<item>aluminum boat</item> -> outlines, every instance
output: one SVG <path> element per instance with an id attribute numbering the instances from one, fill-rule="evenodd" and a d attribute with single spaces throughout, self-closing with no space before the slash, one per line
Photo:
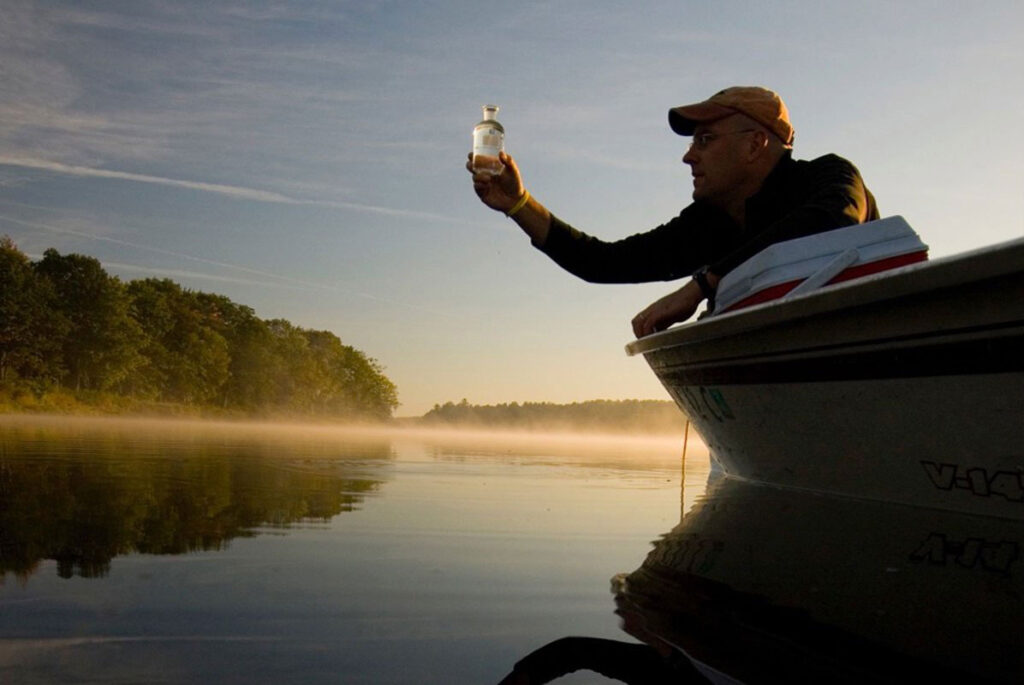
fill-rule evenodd
<path id="1" fill-rule="evenodd" d="M 733 478 L 817 492 L 1016 519 L 1024 516 L 1024 238 L 963 254 L 911 264 L 818 287 L 791 290 L 783 297 L 705 317 L 642 338 L 627 345 L 628 354 L 641 354 L 706 443 L 716 466 Z M 849 268 L 849 258 L 824 261 Z M 806 281 L 823 280 L 810 273 Z"/>

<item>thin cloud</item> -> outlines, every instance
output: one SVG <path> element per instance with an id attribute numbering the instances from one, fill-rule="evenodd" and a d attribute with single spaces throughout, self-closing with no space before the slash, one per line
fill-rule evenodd
<path id="1" fill-rule="evenodd" d="M 293 203 L 297 201 L 277 193 L 235 186 L 190 181 L 126 172 L 71 165 L 44 160 L 0 155 L 0 164 L 43 170 L 83 177 L 106 178 L 165 185 L 216 193 L 239 198 L 267 202 Z"/>
<path id="2" fill-rule="evenodd" d="M 57 6 L 41 13 L 32 2 L 16 2 L 0 11 L 0 53 L 6 96 L 0 104 L 0 164 L 69 176 L 159 185 L 245 201 L 341 210 L 419 222 L 466 224 L 463 220 L 424 209 L 396 207 L 393 199 L 366 202 L 374 177 L 359 170 L 364 161 L 379 165 L 407 163 L 412 148 L 422 156 L 422 143 L 394 139 L 392 130 L 381 133 L 375 112 L 386 95 L 377 87 L 382 71 L 414 81 L 412 68 L 424 69 L 429 62 L 373 41 L 328 40 L 319 29 L 301 37 L 272 20 L 283 16 L 320 27 L 327 20 L 338 30 L 350 21 L 347 11 L 293 6 L 185 6 L 171 2 L 145 3 L 129 11 L 108 11 Z M 195 178 L 228 179 L 230 183 L 209 183 Z M 160 160 L 158 174 L 145 164 Z"/>
<path id="3" fill-rule="evenodd" d="M 433 213 L 340 201 L 326 200 L 309 200 L 290 197 L 276 192 L 223 184 L 215 184 L 75 165 L 31 158 L 0 155 L 0 165 L 28 168 L 83 177 L 104 178 L 170 186 L 217 194 L 243 200 L 293 205 L 327 207 L 405 217 L 449 222 L 458 220 Z"/>

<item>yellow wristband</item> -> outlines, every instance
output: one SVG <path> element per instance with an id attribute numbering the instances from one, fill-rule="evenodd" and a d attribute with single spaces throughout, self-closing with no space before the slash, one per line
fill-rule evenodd
<path id="1" fill-rule="evenodd" d="M 516 202 L 514 206 L 507 211 L 506 216 L 511 217 L 523 208 L 531 197 L 529 191 L 524 189 L 524 193 L 522 197 Z"/>

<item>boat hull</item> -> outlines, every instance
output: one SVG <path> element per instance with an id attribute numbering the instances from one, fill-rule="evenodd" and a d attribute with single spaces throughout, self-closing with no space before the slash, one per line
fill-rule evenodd
<path id="1" fill-rule="evenodd" d="M 1024 519 L 1024 240 L 962 256 L 916 265 L 798 297 L 692 323 L 630 343 L 628 351 L 641 354 L 704 439 L 715 461 L 731 476 L 774 485 L 980 514 Z"/>

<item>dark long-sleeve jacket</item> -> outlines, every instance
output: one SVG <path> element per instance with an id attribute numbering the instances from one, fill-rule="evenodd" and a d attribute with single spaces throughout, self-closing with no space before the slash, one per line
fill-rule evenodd
<path id="1" fill-rule="evenodd" d="M 708 265 L 714 274 L 722 276 L 767 246 L 786 240 L 877 219 L 879 215 L 874 199 L 854 165 L 842 158 L 831 154 L 808 161 L 796 161 L 787 153 L 777 164 L 756 194 L 747 200 L 745 211 L 746 227 L 741 227 L 722 210 L 700 201 L 693 202 L 676 217 L 661 226 L 614 242 L 603 241 L 579 231 L 553 216 L 547 240 L 539 248 L 566 270 L 590 282 L 629 283 L 676 279 L 688 276 L 701 266 Z"/>

